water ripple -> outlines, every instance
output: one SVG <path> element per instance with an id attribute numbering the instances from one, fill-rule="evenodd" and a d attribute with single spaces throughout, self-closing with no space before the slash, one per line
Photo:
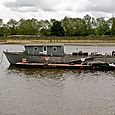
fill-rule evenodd
<path id="1" fill-rule="evenodd" d="M 91 71 L 87 70 L 87 71 L 83 70 L 53 69 L 31 69 L 11 67 L 11 65 L 8 69 L 8 65 L 6 61 L 7 60 L 4 60 L 3 65 L 4 67 L 0 66 L 0 115 L 115 115 L 115 71 Z M 11 47 L 6 45 L 5 48 Z"/>

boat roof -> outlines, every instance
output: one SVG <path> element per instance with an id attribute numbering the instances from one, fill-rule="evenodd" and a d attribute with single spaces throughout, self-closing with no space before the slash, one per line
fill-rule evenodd
<path id="1" fill-rule="evenodd" d="M 58 44 L 54 43 L 56 44 L 51 43 L 53 44 L 49 43 L 47 44 L 26 44 L 23 46 L 64 46 L 64 44 L 59 44 L 57 43 Z"/>

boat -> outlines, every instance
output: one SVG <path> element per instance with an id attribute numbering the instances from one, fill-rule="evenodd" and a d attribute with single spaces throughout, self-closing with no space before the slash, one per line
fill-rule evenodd
<path id="1" fill-rule="evenodd" d="M 71 54 L 66 54 L 64 51 L 64 45 L 62 44 L 25 44 L 24 46 L 25 50 L 22 52 L 14 52 L 4 51 L 4 53 L 6 56 L 8 60 L 11 65 L 19 65 L 19 64 L 24 66 L 25 65 L 29 65 L 29 66 L 33 64 L 41 67 L 45 65 L 45 66 L 48 65 L 48 67 L 55 66 L 56 64 L 56 67 L 68 67 L 69 64 L 69 67 L 73 67 L 73 69 L 75 65 L 77 69 L 77 64 L 81 64 L 83 62 L 98 61 L 102 61 L 110 63 L 114 63 L 115 61 L 115 56 L 113 51 L 111 55 L 105 55 L 94 53 L 89 54 L 86 52 L 78 51 L 80 52 L 74 52 Z M 64 66 L 59 66 L 60 63 L 60 65 L 62 64 Z M 52 65 L 53 64 L 55 65 Z M 83 65 L 82 66 L 83 68 Z"/>
<path id="2" fill-rule="evenodd" d="M 27 44 L 25 45 L 24 46 L 25 50 L 22 52 L 14 52 L 4 51 L 4 53 L 6 56 L 8 60 L 11 65 L 14 65 L 18 62 L 24 61 L 25 58 L 27 62 L 29 62 L 34 63 L 32 62 L 41 63 L 49 63 L 53 64 L 58 63 L 78 63 L 79 60 L 81 64 L 81 57 L 82 59 L 85 58 L 86 60 L 90 60 L 94 58 L 89 56 L 84 55 L 80 56 L 82 55 L 75 56 L 77 55 L 67 54 L 65 54 L 64 49 L 64 45 L 62 44 Z"/>

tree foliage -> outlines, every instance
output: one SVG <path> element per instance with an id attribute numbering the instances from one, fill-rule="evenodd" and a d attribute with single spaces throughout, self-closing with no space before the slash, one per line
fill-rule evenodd
<path id="1" fill-rule="evenodd" d="M 91 35 L 98 36 L 111 35 L 115 35 L 115 18 L 113 17 L 109 19 L 108 20 L 102 17 L 98 18 L 95 18 L 88 15 L 87 15 L 82 18 L 77 18 L 79 17 L 73 18 L 65 16 L 61 21 L 57 21 L 56 19 L 46 20 L 38 20 L 33 18 L 31 19 L 23 19 L 23 18 L 18 21 L 14 20 L 16 19 L 11 19 L 5 24 L 3 20 L 4 19 L 0 19 L 0 36 L 7 37 L 5 36 L 14 35 L 32 35 L 53 36 L 93 36 Z"/>
<path id="2" fill-rule="evenodd" d="M 115 35 L 115 18 L 112 18 L 112 23 L 111 34 L 114 35 Z"/>
<path id="3" fill-rule="evenodd" d="M 61 27 L 61 22 L 57 21 L 54 21 L 51 27 L 50 35 L 57 36 L 64 36 L 65 34 L 65 32 L 62 26 Z"/>

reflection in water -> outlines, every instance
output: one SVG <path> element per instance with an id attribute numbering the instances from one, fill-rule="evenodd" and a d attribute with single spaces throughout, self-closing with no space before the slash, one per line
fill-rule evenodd
<path id="1" fill-rule="evenodd" d="M 78 70 L 72 69 L 52 69 L 38 68 L 22 68 L 14 66 L 9 66 L 8 71 L 7 70 L 8 74 L 13 74 L 15 75 L 22 74 L 26 77 L 33 77 L 40 78 L 45 77 L 49 78 L 56 79 L 67 77 L 78 77 L 83 74 L 91 72 L 92 73 L 96 72 L 94 70 L 92 71 L 88 70 L 84 70 L 76 69 Z"/>
<path id="2" fill-rule="evenodd" d="M 33 77 L 40 78 L 44 77 L 51 78 L 58 78 L 60 76 L 61 77 L 64 71 L 65 70 L 53 69 L 49 69 L 35 68 L 20 68 L 13 66 L 9 66 L 8 70 L 9 74 L 11 71 L 11 75 L 13 72 L 13 74 L 17 74 L 18 73 L 19 74 L 20 73 L 25 75 L 25 77 Z"/>
<path id="3" fill-rule="evenodd" d="M 51 69 L 41 69 L 33 68 L 35 69 L 25 68 L 17 68 L 13 66 L 10 66 L 7 71 L 7 75 L 11 77 L 11 80 L 15 81 L 15 82 L 11 84 L 15 84 L 16 81 L 16 86 L 14 89 L 12 85 L 13 91 L 10 89 L 11 92 L 15 92 L 17 96 L 13 96 L 13 99 L 17 99 L 19 100 L 15 102 L 15 105 L 20 107 L 21 110 L 23 111 L 24 115 L 38 114 L 45 115 L 49 114 L 52 115 L 77 115 L 77 113 L 82 115 L 114 115 L 115 113 L 115 98 L 114 100 L 115 94 L 115 75 L 114 71 L 103 72 L 101 71 L 93 71 L 73 70 Z M 16 109 L 15 113 L 19 115 L 20 111 Z M 21 96 L 20 99 L 17 95 Z M 11 105 L 9 106 L 12 106 L 12 102 L 10 103 Z M 25 98 L 27 102 L 24 101 Z M 20 106 L 24 106 L 23 108 L 21 107 Z M 26 109 L 29 107 L 29 110 Z M 10 102 L 5 102 L 8 103 Z"/>
<path id="4" fill-rule="evenodd" d="M 33 77 L 40 78 L 44 77 L 51 78 L 60 78 L 68 76 L 69 78 L 69 76 L 72 77 L 70 76 L 79 77 L 82 75 L 87 76 L 88 74 L 92 75 L 90 74 L 98 76 L 99 73 L 103 74 L 107 73 L 108 74 L 115 73 L 114 71 L 104 71 L 106 70 L 102 71 L 90 70 L 70 69 L 54 69 L 50 68 L 52 69 L 42 68 L 23 68 L 17 67 L 13 65 L 12 65 L 10 66 L 9 66 L 7 70 L 8 74 L 13 74 L 15 75 L 22 74 L 26 77 Z"/>

